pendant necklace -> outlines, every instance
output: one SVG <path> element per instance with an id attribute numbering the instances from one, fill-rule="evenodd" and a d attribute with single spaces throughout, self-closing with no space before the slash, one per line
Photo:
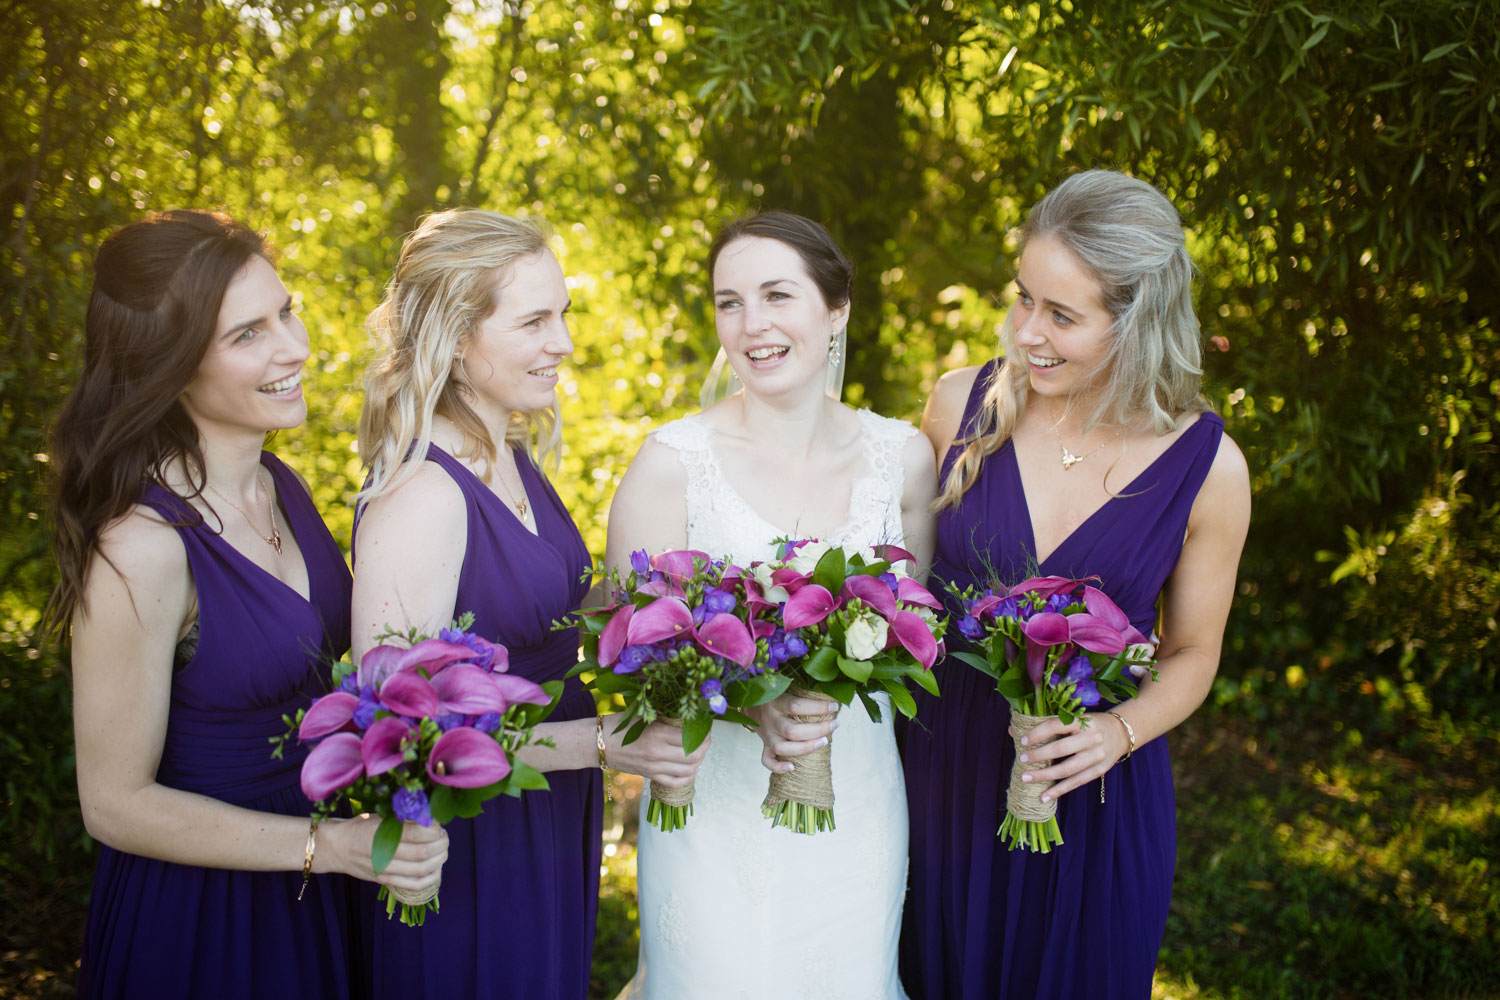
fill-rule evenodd
<path id="1" fill-rule="evenodd" d="M 279 556 L 282 552 L 282 540 L 275 521 L 274 510 L 270 497 L 270 491 L 267 489 L 267 510 L 271 528 L 269 535 L 262 533 L 249 514 L 241 507 L 214 486 L 205 475 L 204 482 L 209 490 L 240 513 L 246 522 L 261 539 L 273 548 Z M 256 480 L 257 487 L 262 485 L 257 471 Z"/>
<path id="2" fill-rule="evenodd" d="M 507 501 L 517 510 L 519 518 L 523 524 L 526 522 L 529 506 L 527 499 L 524 493 L 524 484 L 522 484 L 522 495 L 520 499 L 516 499 L 515 495 L 510 489 L 501 475 L 495 469 L 495 478 L 505 493 Z"/>

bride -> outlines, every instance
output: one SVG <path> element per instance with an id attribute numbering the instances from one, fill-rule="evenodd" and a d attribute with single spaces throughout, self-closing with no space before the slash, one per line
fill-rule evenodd
<path id="1" fill-rule="evenodd" d="M 858 704 L 829 722 L 796 724 L 788 716 L 837 710 L 835 703 L 784 696 L 756 710 L 758 731 L 717 725 L 697 780 L 694 812 L 683 830 L 664 834 L 643 819 L 639 827 L 638 884 L 641 937 L 638 975 L 623 995 L 644 1000 L 763 998 L 905 998 L 897 974 L 897 943 L 905 888 L 908 828 L 903 777 L 885 694 L 878 694 L 883 720 L 876 725 Z M 660 427 L 643 444 L 618 490 L 610 515 L 607 562 L 624 573 L 632 551 L 692 548 L 741 563 L 774 557 L 777 538 L 815 538 L 858 547 L 887 542 L 905 546 L 924 571 L 934 548 L 929 506 L 937 488 L 932 452 L 911 425 L 839 403 L 844 333 L 849 313 L 851 266 L 822 225 L 786 212 L 766 212 L 736 221 L 716 235 L 709 260 L 721 353 L 744 388 L 700 412 Z M 769 770 L 791 771 L 797 757 L 830 742 L 838 829 L 809 836 L 772 826 L 760 813 Z"/>

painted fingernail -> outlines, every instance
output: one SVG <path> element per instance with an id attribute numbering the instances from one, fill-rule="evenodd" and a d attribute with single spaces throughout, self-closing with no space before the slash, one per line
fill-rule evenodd
<path id="1" fill-rule="evenodd" d="M 1028 754 L 1022 754 L 1019 756 L 1019 760 L 1024 763 L 1028 763 L 1030 759 Z"/>
<path id="2" fill-rule="evenodd" d="M 815 748 L 820 748 L 827 745 L 829 741 L 827 737 L 822 737 L 814 742 Z"/>
<path id="3" fill-rule="evenodd" d="M 1033 779 L 1033 776 L 1028 773 L 1022 775 L 1022 781 L 1030 783 Z"/>
<path id="4" fill-rule="evenodd" d="M 1049 794 L 1044 794 L 1040 797 L 1042 802 L 1049 802 L 1052 800 L 1052 796 Z"/>
<path id="5" fill-rule="evenodd" d="M 1029 737 L 1023 736 L 1020 741 L 1022 745 L 1029 745 Z"/>
<path id="6" fill-rule="evenodd" d="M 838 703 L 829 703 L 826 708 L 826 712 L 831 713 L 837 713 L 839 709 Z"/>
<path id="7" fill-rule="evenodd" d="M 831 730 L 835 730 L 839 728 L 840 722 L 836 719 L 831 722 Z"/>
<path id="8" fill-rule="evenodd" d="M 795 769 L 795 765 L 789 762 L 781 768 L 782 773 L 789 773 Z"/>

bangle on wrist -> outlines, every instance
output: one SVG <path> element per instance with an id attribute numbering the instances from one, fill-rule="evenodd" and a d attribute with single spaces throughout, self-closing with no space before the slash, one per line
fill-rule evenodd
<path id="1" fill-rule="evenodd" d="M 315 853 L 317 829 L 322 818 L 321 814 L 314 814 L 311 818 L 305 848 L 305 855 L 302 870 L 302 880 L 297 897 L 298 902 L 302 899 L 310 878 Z"/>
<path id="2" fill-rule="evenodd" d="M 1114 763 L 1119 763 L 1128 760 L 1133 754 L 1136 744 L 1136 738 L 1132 727 L 1128 721 L 1116 711 L 1110 710 L 1105 713 L 1117 719 L 1124 728 L 1129 742 L 1127 752 Z"/>
<path id="3" fill-rule="evenodd" d="M 595 732 L 599 766 L 602 776 L 606 799 L 612 800 L 609 790 L 609 771 L 606 753 L 606 743 L 604 733 L 604 720 L 602 714 L 596 713 L 596 721 Z"/>

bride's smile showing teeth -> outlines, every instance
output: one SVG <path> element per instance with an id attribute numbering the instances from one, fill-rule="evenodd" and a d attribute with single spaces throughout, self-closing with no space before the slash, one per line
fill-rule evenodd
<path id="1" fill-rule="evenodd" d="M 280 394 L 289 392 L 301 385 L 303 375 L 299 372 L 283 379 L 260 386 L 257 391 L 268 394 Z"/>
<path id="2" fill-rule="evenodd" d="M 747 352 L 748 357 L 753 361 L 762 361 L 781 356 L 785 354 L 790 349 L 786 346 L 769 346 L 754 348 Z"/>
<path id="3" fill-rule="evenodd" d="M 555 376 L 558 370 L 557 365 L 535 369 L 528 373 L 543 378 L 550 378 Z"/>

